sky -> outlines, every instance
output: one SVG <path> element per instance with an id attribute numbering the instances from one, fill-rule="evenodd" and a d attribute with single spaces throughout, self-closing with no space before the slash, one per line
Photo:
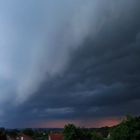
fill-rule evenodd
<path id="1" fill-rule="evenodd" d="M 73 123 L 82 127 L 92 127 L 111 126 L 119 123 L 126 114 L 140 115 L 138 107 L 140 104 L 140 19 L 140 0 L 87 0 L 58 0 L 0 0 L 0 125 L 9 128 L 34 127 L 62 127 L 68 123 Z"/>

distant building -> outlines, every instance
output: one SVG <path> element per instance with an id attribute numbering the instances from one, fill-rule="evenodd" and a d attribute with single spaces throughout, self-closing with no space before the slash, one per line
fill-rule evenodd
<path id="1" fill-rule="evenodd" d="M 62 133 L 50 133 L 48 136 L 48 140 L 63 140 L 64 138 Z"/>

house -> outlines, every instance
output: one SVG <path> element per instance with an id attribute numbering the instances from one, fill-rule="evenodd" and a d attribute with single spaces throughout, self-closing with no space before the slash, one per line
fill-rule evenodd
<path id="1" fill-rule="evenodd" d="M 63 140 L 63 136 L 64 137 L 62 133 L 50 133 L 48 136 L 48 140 Z"/>

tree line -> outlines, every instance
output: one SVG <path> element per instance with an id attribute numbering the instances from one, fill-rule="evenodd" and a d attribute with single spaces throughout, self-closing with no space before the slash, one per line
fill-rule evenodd
<path id="1" fill-rule="evenodd" d="M 64 133 L 64 140 L 140 140 L 140 117 L 138 117 L 126 116 L 126 117 L 121 123 L 116 126 L 112 127 L 105 127 L 97 129 L 86 129 L 78 127 L 72 124 L 65 125 L 63 133 Z"/>

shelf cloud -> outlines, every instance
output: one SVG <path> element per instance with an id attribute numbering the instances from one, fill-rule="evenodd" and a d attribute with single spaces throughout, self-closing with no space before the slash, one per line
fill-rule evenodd
<path id="1" fill-rule="evenodd" d="M 59 124 L 60 128 L 65 122 L 72 121 L 77 122 L 78 125 L 88 125 L 85 120 L 94 121 L 93 126 L 99 122 L 100 126 L 102 121 L 105 124 L 105 118 L 111 117 L 114 122 L 126 114 L 131 114 L 138 115 L 139 111 L 135 109 L 140 103 L 140 66 L 139 62 L 140 58 L 140 23 L 139 16 L 140 12 L 139 8 L 140 2 L 136 0 L 126 0 L 122 1 L 104 0 L 106 1 L 91 0 L 87 1 L 83 0 L 73 0 L 69 1 L 63 0 L 44 0 L 40 1 L 28 0 L 1 0 L 0 3 L 0 113 L 1 125 L 8 127 L 23 127 L 23 123 L 27 128 L 29 125 L 41 127 L 43 121 L 46 127 L 55 122 L 64 122 Z M 96 120 L 101 118 L 100 122 Z"/>

